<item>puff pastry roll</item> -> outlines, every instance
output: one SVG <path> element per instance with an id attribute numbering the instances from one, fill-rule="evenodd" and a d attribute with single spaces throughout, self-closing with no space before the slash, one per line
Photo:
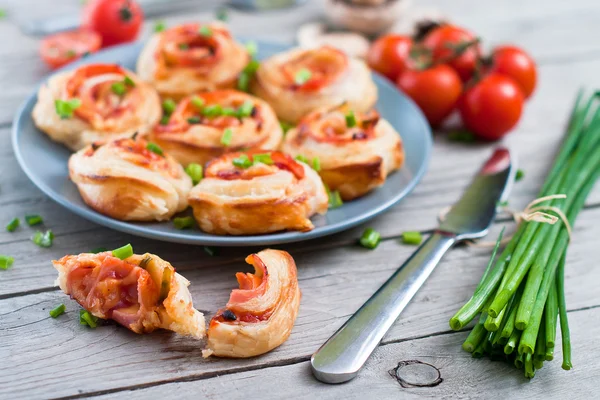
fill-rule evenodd
<path id="1" fill-rule="evenodd" d="M 195 163 L 203 164 L 224 153 L 244 149 L 258 148 L 270 150 L 278 148 L 283 136 L 281 127 L 274 112 L 267 103 L 253 96 L 233 90 L 222 90 L 208 93 L 202 93 L 184 98 L 170 116 L 167 124 L 156 125 L 151 134 L 151 139 L 184 165 Z"/>
<path id="2" fill-rule="evenodd" d="M 195 218 L 203 231 L 219 235 L 228 234 L 234 235 L 259 234 L 287 230 L 309 231 L 315 227 L 309 218 L 316 213 L 324 214 L 328 207 L 328 197 L 320 176 L 306 164 L 294 160 L 289 156 L 277 151 L 264 152 L 255 151 L 244 153 L 229 153 L 211 161 L 206 167 L 204 179 L 190 191 L 188 200 L 193 209 Z"/>
<path id="3" fill-rule="evenodd" d="M 205 356 L 214 355 L 224 357 L 251 357 L 265 353 L 284 343 L 290 335 L 297 316 L 301 297 L 297 279 L 296 265 L 290 254 L 284 251 L 267 249 L 247 257 L 246 262 L 254 266 L 255 273 L 236 273 L 239 289 L 233 289 L 225 309 L 220 310 L 211 320 L 207 334 L 207 349 L 203 352 Z"/>
<path id="4" fill-rule="evenodd" d="M 53 140 L 64 144 L 72 150 L 76 151 L 96 141 L 107 140 L 130 136 L 137 131 L 142 132 L 159 121 L 162 112 L 159 96 L 151 86 L 138 78 L 134 73 L 114 64 L 92 64 L 80 67 L 72 71 L 60 73 L 53 76 L 39 89 L 37 102 L 33 110 L 32 115 L 35 125 Z"/>
<path id="5" fill-rule="evenodd" d="M 281 149 L 294 157 L 319 158 L 321 167 L 319 174 L 331 190 L 338 190 L 343 200 L 350 200 L 363 195 L 384 183 L 388 174 L 402 166 L 404 159 L 404 152 L 400 136 L 391 125 L 374 110 L 364 113 L 352 109 L 347 103 L 337 107 L 320 109 L 308 115 L 294 128 L 288 131 Z"/>
<path id="6" fill-rule="evenodd" d="M 309 49 L 296 49 L 276 55 L 262 62 L 251 85 L 252 92 L 269 103 L 280 118 L 288 122 L 297 123 L 303 116 L 316 109 L 321 107 L 338 105 L 345 101 L 358 112 L 364 112 L 370 109 L 375 103 L 377 99 L 377 89 L 372 79 L 371 72 L 363 61 L 349 57 L 342 52 L 332 47 L 324 46 L 319 48 Z"/>
<path id="7" fill-rule="evenodd" d="M 167 329 L 181 334 L 202 338 L 205 333 L 205 321 L 202 313 L 194 309 L 191 296 L 188 290 L 189 281 L 177 273 L 171 264 L 152 254 L 133 255 L 123 260 L 113 256 L 110 251 L 95 254 L 85 253 L 77 255 L 68 255 L 57 261 L 51 261 L 59 273 L 57 282 L 61 289 L 85 309 L 98 318 L 111 319 L 136 333 L 147 333 L 159 329 Z"/>
<path id="8" fill-rule="evenodd" d="M 68 163 L 70 179 L 75 183 L 84 201 L 92 208 L 101 213 L 120 220 L 144 221 L 167 220 L 175 213 L 184 210 L 187 206 L 187 195 L 192 186 L 191 178 L 184 172 L 183 167 L 154 144 L 134 135 L 130 138 L 119 139 L 103 145 L 94 144 L 72 155 Z"/>
<path id="9" fill-rule="evenodd" d="M 247 50 L 233 39 L 225 25 L 218 23 L 205 24 L 191 23 L 173 27 L 162 32 L 154 34 L 149 40 L 139 56 L 137 64 L 137 71 L 141 78 L 153 84 L 162 96 L 178 98 L 201 91 L 210 91 L 223 88 L 233 88 L 237 81 L 238 74 L 243 70 L 250 60 L 250 56 Z"/>

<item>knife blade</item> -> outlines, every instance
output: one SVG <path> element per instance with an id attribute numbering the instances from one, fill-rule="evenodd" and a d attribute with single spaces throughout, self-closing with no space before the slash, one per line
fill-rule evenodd
<path id="1" fill-rule="evenodd" d="M 505 148 L 498 148 L 483 166 L 459 199 L 452 207 L 439 227 L 360 309 L 311 357 L 311 369 L 317 379 L 326 383 L 342 383 L 355 377 L 362 366 L 409 302 L 433 271 L 446 252 L 460 240 L 481 238 L 486 235 L 495 217 L 498 202 L 506 199 L 511 188 L 516 170 L 510 152 Z"/>

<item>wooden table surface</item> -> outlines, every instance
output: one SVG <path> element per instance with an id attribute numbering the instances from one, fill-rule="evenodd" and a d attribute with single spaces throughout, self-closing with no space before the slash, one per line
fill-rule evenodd
<path id="1" fill-rule="evenodd" d="M 471 294 L 490 253 L 486 250 L 461 246 L 450 252 L 395 324 L 357 379 L 335 387 L 317 382 L 310 373 L 308 358 L 383 282 L 415 248 L 400 244 L 399 237 L 402 231 L 434 228 L 438 211 L 458 198 L 477 166 L 490 154 L 493 144 L 468 145 L 453 143 L 438 134 L 428 173 L 416 190 L 398 206 L 367 224 L 382 233 L 384 241 L 372 252 L 354 244 L 365 226 L 331 237 L 283 247 L 295 257 L 303 296 L 299 316 L 288 342 L 265 356 L 244 360 L 202 359 L 202 343 L 165 332 L 139 336 L 113 324 L 92 330 L 78 324 L 78 306 L 53 285 L 56 274 L 49 261 L 67 254 L 83 252 L 101 246 L 113 249 L 130 241 L 138 252 L 153 252 L 172 262 L 190 281 L 196 307 L 209 316 L 225 303 L 235 283 L 234 272 L 248 269 L 242 258 L 257 248 L 224 248 L 217 257 L 209 257 L 201 248 L 147 240 L 106 229 L 78 217 L 51 201 L 29 182 L 15 160 L 10 143 L 11 120 L 19 105 L 48 72 L 37 57 L 38 40 L 20 34 L 15 19 L 77 11 L 79 0 L 0 0 L 0 5 L 10 15 L 0 22 L 0 224 L 29 213 L 39 213 L 56 236 L 52 249 L 42 249 L 30 242 L 31 230 L 25 227 L 11 234 L 0 228 L 0 253 L 15 256 L 14 266 L 0 275 L 0 398 L 10 399 L 99 397 L 104 398 L 278 398 L 362 399 L 367 398 L 489 398 L 499 396 L 521 398 L 587 398 L 597 395 L 595 378 L 600 377 L 600 289 L 600 270 L 596 264 L 600 256 L 600 191 L 597 187 L 578 219 L 568 257 L 566 288 L 572 336 L 574 371 L 560 369 L 560 352 L 530 382 L 514 369 L 502 363 L 473 359 L 459 347 L 468 333 L 450 331 L 447 320 Z M 453 20 L 477 32 L 488 44 L 517 43 L 531 52 L 539 64 L 539 86 L 517 129 L 504 142 L 517 152 L 526 178 L 515 185 L 510 203 L 520 208 L 535 197 L 560 140 L 577 87 L 600 88 L 599 0 L 511 0 L 482 2 L 474 0 L 419 0 L 417 6 L 437 7 Z M 320 1 L 312 0 L 307 5 L 291 10 L 258 14 L 230 13 L 230 23 L 235 34 L 292 43 L 297 27 L 322 16 Z M 404 360 L 420 360 L 439 368 L 443 382 L 433 388 L 404 388 L 387 372 Z M 166 17 L 168 24 L 196 19 L 210 20 L 213 13 L 206 8 L 190 15 Z M 67 314 L 52 320 L 47 311 L 63 302 L 67 305 Z M 511 222 L 499 217 L 492 234 Z M 153 24 L 149 22 L 145 28 L 146 37 Z"/>

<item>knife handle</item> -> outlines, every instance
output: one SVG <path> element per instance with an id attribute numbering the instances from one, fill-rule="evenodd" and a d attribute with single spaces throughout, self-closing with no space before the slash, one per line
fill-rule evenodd
<path id="1" fill-rule="evenodd" d="M 457 242 L 456 235 L 436 232 L 429 237 L 413 254 L 378 290 L 318 351 L 311 356 L 311 366 L 313 373 L 318 380 L 327 383 L 343 383 L 355 377 L 360 369 L 395 321 L 418 290 L 430 275 L 444 255 Z"/>

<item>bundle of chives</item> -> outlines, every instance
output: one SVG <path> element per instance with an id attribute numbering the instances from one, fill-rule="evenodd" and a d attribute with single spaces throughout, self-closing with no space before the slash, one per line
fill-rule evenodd
<path id="1" fill-rule="evenodd" d="M 500 355 L 524 371 L 525 377 L 532 378 L 544 362 L 553 360 L 557 325 L 559 318 L 562 337 L 563 359 L 562 367 L 567 370 L 571 368 L 570 336 L 565 303 L 564 280 L 565 258 L 570 236 L 567 225 L 560 219 L 554 225 L 535 221 L 523 221 L 501 254 L 496 260 L 497 245 L 483 276 L 473 295 L 450 320 L 450 327 L 455 330 L 462 329 L 478 315 L 478 321 L 463 344 L 463 349 L 478 357 L 485 355 L 496 358 Z M 564 194 L 567 198 L 547 200 L 546 205 L 560 210 L 571 227 L 600 174 L 600 119 L 599 92 L 584 100 L 581 90 L 572 111 L 565 139 L 538 197 Z M 546 213 L 562 218 L 559 212 L 548 209 Z"/>

